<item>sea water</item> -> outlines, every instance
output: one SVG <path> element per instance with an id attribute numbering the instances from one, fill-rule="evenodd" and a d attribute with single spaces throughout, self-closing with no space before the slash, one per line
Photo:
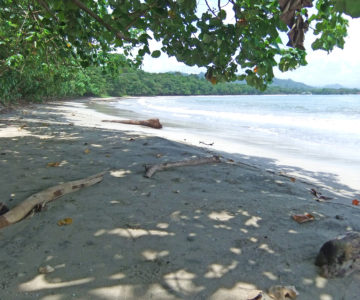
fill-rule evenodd
<path id="1" fill-rule="evenodd" d="M 178 96 L 144 97 L 132 98 L 111 102 L 112 114 L 125 118 L 136 118 L 140 119 L 159 118 L 164 127 L 162 134 L 167 137 L 195 142 L 203 144 L 211 144 L 214 149 L 255 157 L 261 157 L 272 158 L 271 163 L 281 165 L 294 165 L 307 168 L 313 171 L 334 173 L 339 174 L 354 186 L 360 187 L 360 95 L 242 95 L 238 96 Z"/>

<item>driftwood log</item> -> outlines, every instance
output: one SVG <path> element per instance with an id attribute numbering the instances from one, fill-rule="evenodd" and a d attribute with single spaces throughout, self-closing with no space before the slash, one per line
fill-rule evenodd
<path id="1" fill-rule="evenodd" d="M 161 129 L 162 128 L 162 124 L 160 123 L 159 119 L 150 119 L 146 120 L 102 120 L 102 122 L 109 122 L 127 124 L 136 125 L 140 125 L 149 127 L 157 129 Z"/>
<path id="2" fill-rule="evenodd" d="M 360 232 L 356 232 L 352 231 L 354 232 L 349 232 L 344 235 L 338 237 L 323 244 L 318 254 L 316 259 L 315 264 L 321 268 L 321 275 L 328 278 L 337 277 L 343 277 L 348 275 L 352 273 L 353 271 L 360 270 Z"/>
<path id="3" fill-rule="evenodd" d="M 46 203 L 56 199 L 66 194 L 71 193 L 77 191 L 82 188 L 91 186 L 102 181 L 103 177 L 106 172 L 105 171 L 83 179 L 67 182 L 49 188 L 40 192 L 34 194 L 29 197 L 15 207 L 10 210 L 4 214 L 0 216 L 0 229 L 15 223 L 21 220 L 25 217 L 35 208 L 39 206 L 44 207 Z"/>
<path id="4" fill-rule="evenodd" d="M 159 164 L 151 165 L 145 165 L 145 168 L 146 172 L 144 176 L 148 178 L 150 178 L 156 173 L 154 172 L 165 170 L 170 168 L 186 166 L 191 166 L 204 164 L 217 163 L 221 162 L 219 156 L 211 156 L 213 157 L 198 158 L 194 159 L 175 162 L 171 162 Z"/>

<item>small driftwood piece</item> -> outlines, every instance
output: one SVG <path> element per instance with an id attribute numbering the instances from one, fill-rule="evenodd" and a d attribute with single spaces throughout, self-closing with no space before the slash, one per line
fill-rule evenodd
<path id="1" fill-rule="evenodd" d="M 170 168 L 186 166 L 192 166 L 206 164 L 217 163 L 221 162 L 219 156 L 211 156 L 213 157 L 198 158 L 194 159 L 175 162 L 171 162 L 159 164 L 151 165 L 145 165 L 146 172 L 144 176 L 148 178 L 150 178 L 156 173 L 154 172 L 165 170 Z"/>
<path id="2" fill-rule="evenodd" d="M 140 125 L 149 127 L 157 129 L 161 129 L 162 128 L 162 124 L 160 123 L 159 119 L 150 119 L 146 120 L 102 120 L 102 122 L 109 122 L 127 124 L 136 125 Z"/>
<path id="3" fill-rule="evenodd" d="M 82 188 L 88 187 L 97 183 L 101 182 L 106 171 L 105 171 L 83 179 L 67 182 L 49 188 L 40 192 L 33 194 L 11 210 L 0 216 L 0 229 L 15 223 L 21 220 L 25 217 L 35 208 L 39 206 L 44 207 L 46 203 L 56 199 L 66 194 L 71 193 L 77 191 Z"/>
<path id="4" fill-rule="evenodd" d="M 316 259 L 315 264 L 321 268 L 321 275 L 327 278 L 339 277 L 343 277 L 348 275 L 352 273 L 353 271 L 360 270 L 360 232 L 356 232 L 352 231 L 354 232 L 349 232 L 344 235 L 338 237 L 323 244 L 318 254 Z"/>
<path id="5" fill-rule="evenodd" d="M 214 144 L 214 142 L 210 143 L 206 143 L 201 141 L 199 141 L 199 144 L 202 144 L 208 146 L 213 146 Z"/>

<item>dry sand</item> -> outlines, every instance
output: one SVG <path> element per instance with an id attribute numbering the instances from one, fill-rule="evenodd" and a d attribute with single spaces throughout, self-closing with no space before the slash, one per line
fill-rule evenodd
<path id="1" fill-rule="evenodd" d="M 108 118 L 85 107 L 84 100 L 37 105 L 0 115 L 0 159 L 1 201 L 11 208 L 32 194 L 63 182 L 87 177 L 107 169 L 111 170 L 101 183 L 67 195 L 47 204 L 44 210 L 15 224 L 0 230 L 0 300 L 27 299 L 59 300 L 67 299 L 251 299 L 274 285 L 294 285 L 299 293 L 298 299 L 319 299 L 323 300 L 360 299 L 360 273 L 354 273 L 347 278 L 328 279 L 321 277 L 314 261 L 323 242 L 351 230 L 360 231 L 360 207 L 352 205 L 352 199 L 359 198 L 359 192 L 337 182 L 336 174 L 311 172 L 289 166 L 276 167 L 276 161 L 257 157 L 231 156 L 221 152 L 223 163 L 172 169 L 157 173 L 150 179 L 144 177 L 144 165 L 211 155 L 210 150 L 172 141 L 154 136 L 155 130 L 140 127 L 136 132 L 133 126 L 100 122 Z M 291 214 L 310 213 L 315 216 L 315 221 L 299 224 L 291 219 Z M 334 199 L 324 202 L 317 202 L 309 191 L 311 187 Z M 59 227 L 56 222 L 64 218 L 72 218 L 73 224 Z M 49 274 L 39 274 L 39 268 L 48 265 L 54 269 Z M 60 162 L 58 167 L 46 166 L 52 162 Z M 290 178 L 289 173 L 296 174 L 294 183 Z M 261 299 L 268 299 L 265 293 Z"/>

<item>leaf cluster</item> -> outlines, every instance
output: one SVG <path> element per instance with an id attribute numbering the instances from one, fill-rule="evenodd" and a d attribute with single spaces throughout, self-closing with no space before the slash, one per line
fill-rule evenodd
<path id="1" fill-rule="evenodd" d="M 0 5 L 0 76 L 33 80 L 42 74 L 52 77 L 62 65 L 73 68 L 99 66 L 113 70 L 124 65 L 140 66 L 144 56 L 148 54 L 155 58 L 160 56 L 160 50 L 150 50 L 150 41 L 154 39 L 160 42 L 162 51 L 188 65 L 207 68 L 206 78 L 213 84 L 240 79 L 263 91 L 274 76 L 273 68 L 278 67 L 283 71 L 291 70 L 306 64 L 306 54 L 304 50 L 283 45 L 280 33 L 289 30 L 281 19 L 278 0 L 222 0 L 216 1 L 198 0 L 61 0 L 1 0 Z M 317 0 L 316 12 L 309 17 L 305 8 L 295 13 L 307 16 L 310 28 L 314 27 L 314 32 L 321 37 L 312 45 L 314 49 L 332 50 L 336 46 L 343 46 L 347 23 L 338 11 L 345 5 L 346 10 L 354 11 L 353 6 L 349 7 L 348 3 L 354 4 L 354 0 Z M 111 61 L 111 54 L 115 52 L 122 53 L 124 59 L 118 62 Z M 3 79 L 8 90 L 12 83 Z"/>

